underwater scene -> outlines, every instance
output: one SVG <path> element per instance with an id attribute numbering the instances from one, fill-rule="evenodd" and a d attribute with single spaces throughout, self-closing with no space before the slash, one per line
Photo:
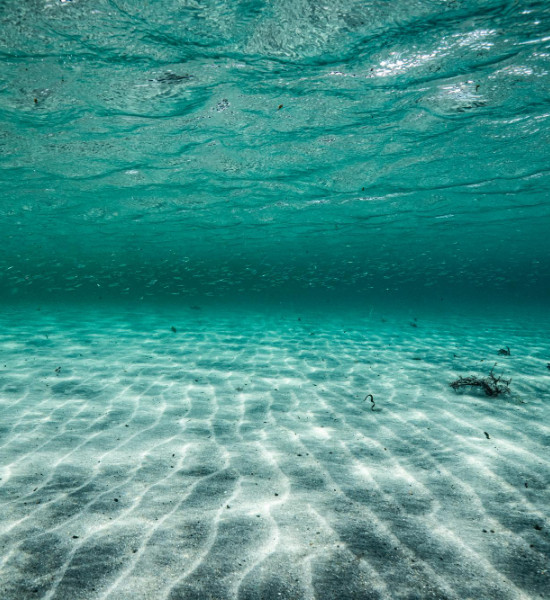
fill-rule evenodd
<path id="1" fill-rule="evenodd" d="M 0 0 L 0 596 L 1 600 L 550 600 L 550 2 L 533 0 Z"/>

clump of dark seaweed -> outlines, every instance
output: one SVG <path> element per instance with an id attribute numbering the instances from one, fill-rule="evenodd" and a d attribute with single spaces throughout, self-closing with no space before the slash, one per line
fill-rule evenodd
<path id="1" fill-rule="evenodd" d="M 449 385 L 456 391 L 463 387 L 480 387 L 486 395 L 492 397 L 510 393 L 509 386 L 512 380 L 511 379 L 507 380 L 502 379 L 502 375 L 498 377 L 494 377 L 494 366 L 488 377 L 480 377 L 473 375 L 465 377 L 460 377 Z"/>
<path id="2" fill-rule="evenodd" d="M 502 348 L 498 350 L 498 355 L 509 356 L 511 355 L 511 352 L 509 347 L 507 346 L 506 348 Z"/>

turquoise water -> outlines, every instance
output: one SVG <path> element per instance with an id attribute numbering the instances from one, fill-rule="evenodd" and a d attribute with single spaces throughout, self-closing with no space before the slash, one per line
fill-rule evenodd
<path id="1" fill-rule="evenodd" d="M 278 296 L 282 300 L 311 291 L 313 298 L 401 303 L 407 295 L 437 304 L 481 296 L 492 303 L 546 303 L 550 284 L 547 232 L 550 220 L 548 96 L 549 10 L 545 3 L 488 1 L 372 2 L 206 2 L 74 2 L 3 1 L 0 7 L 1 220 L 3 247 L 0 265 L 2 296 L 88 297 L 100 287 L 102 297 L 159 298 L 214 297 L 220 300 Z"/>
<path id="2" fill-rule="evenodd" d="M 330 600 L 364 599 L 525 600 L 550 597 L 550 465 L 548 447 L 550 436 L 550 240 L 550 4 L 541 1 L 463 0 L 332 1 L 180 0 L 0 0 L 0 549 L 0 599 Z M 488 398 L 479 388 L 451 389 L 459 377 L 489 378 L 492 372 L 510 382 L 510 393 Z"/>

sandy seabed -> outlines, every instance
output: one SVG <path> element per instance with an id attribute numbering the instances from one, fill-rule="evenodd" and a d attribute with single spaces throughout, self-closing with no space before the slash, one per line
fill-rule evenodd
<path id="1" fill-rule="evenodd" d="M 125 312 L 118 310 L 43 310 L 4 309 L 0 318 L 0 599 L 154 599 L 181 600 L 512 599 L 550 598 L 550 369 L 550 328 L 535 320 L 467 318 L 415 320 L 388 315 L 334 316 L 292 313 L 274 315 L 201 310 Z M 491 398 L 471 392 L 455 393 L 448 384 L 460 375 L 487 375 L 496 361 L 495 373 L 513 378 L 510 395 Z M 511 356 L 496 354 L 509 345 Z"/>

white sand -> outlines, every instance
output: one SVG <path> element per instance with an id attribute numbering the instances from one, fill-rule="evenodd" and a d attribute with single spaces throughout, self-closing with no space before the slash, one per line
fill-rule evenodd
<path id="1" fill-rule="evenodd" d="M 0 319 L 0 597 L 4 600 L 45 599 L 278 599 L 505 599 L 550 598 L 550 369 L 549 327 L 538 322 L 456 318 L 450 322 L 392 317 L 342 318 L 293 313 L 274 316 L 191 310 L 141 314 L 43 310 L 4 310 Z M 447 385 L 459 375 L 487 374 L 496 361 L 496 372 L 513 377 L 511 396 L 491 398 L 469 393 L 457 394 Z M 511 357 L 496 356 L 499 347 L 511 346 Z M 363 398 L 373 393 L 376 411 Z"/>

